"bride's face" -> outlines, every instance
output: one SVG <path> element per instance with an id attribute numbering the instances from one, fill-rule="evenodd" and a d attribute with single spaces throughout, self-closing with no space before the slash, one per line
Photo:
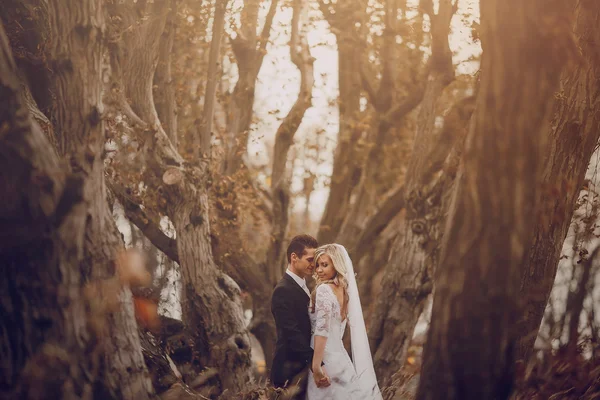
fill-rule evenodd
<path id="1" fill-rule="evenodd" d="M 316 273 L 320 280 L 324 281 L 333 279 L 336 275 L 336 271 L 334 267 L 333 263 L 329 255 L 323 254 L 318 258 L 316 265 Z"/>

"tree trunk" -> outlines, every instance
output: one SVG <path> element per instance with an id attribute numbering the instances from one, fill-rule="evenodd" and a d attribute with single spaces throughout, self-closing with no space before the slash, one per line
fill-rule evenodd
<path id="1" fill-rule="evenodd" d="M 107 201 L 102 155 L 105 138 L 104 125 L 100 115 L 102 104 L 101 96 L 103 87 L 102 72 L 104 47 L 102 37 L 104 29 L 103 9 L 100 3 L 75 1 L 69 5 L 57 0 L 50 7 L 50 25 L 55 47 L 51 49 L 52 81 L 54 93 L 58 99 L 54 111 L 57 130 L 61 132 L 60 150 L 70 160 L 70 168 L 87 182 L 84 195 L 89 199 L 84 249 L 83 276 L 92 282 L 110 279 L 115 273 L 115 261 L 118 248 L 122 246 Z M 106 354 L 105 377 L 106 383 L 120 399 L 147 399 L 153 392 L 141 351 L 137 327 L 135 320 L 130 288 L 125 288 L 114 294 L 120 301 L 119 307 L 107 314 L 107 339 L 102 341 Z"/>
<path id="2" fill-rule="evenodd" d="M 1 120 L 8 123 L 3 139 L 10 148 L 2 159 L 9 161 L 12 169 L 19 165 L 22 172 L 2 177 L 3 186 L 21 203 L 4 202 L 11 219 L 21 219 L 20 226 L 27 227 L 29 237 L 25 241 L 6 225 L 14 239 L 4 247 L 7 274 L 11 275 L 6 290 L 8 308 L 3 313 L 13 332 L 2 339 L 11 355 L 5 354 L 6 370 L 3 381 L 3 391 L 19 397 L 36 398 L 96 397 L 111 398 L 148 398 L 153 390 L 146 377 L 144 360 L 138 363 L 141 352 L 133 315 L 118 309 L 132 305 L 130 299 L 114 300 L 93 295 L 104 287 L 115 289 L 104 294 L 118 298 L 122 286 L 99 281 L 90 282 L 82 292 L 85 280 L 91 278 L 89 260 L 90 240 L 95 239 L 93 233 L 102 216 L 96 212 L 106 205 L 106 199 L 98 191 L 102 186 L 102 164 L 100 158 L 104 137 L 104 128 L 98 111 L 100 107 L 103 17 L 100 4 L 89 1 L 70 5 L 68 12 L 55 2 L 50 2 L 46 8 L 53 45 L 48 55 L 53 75 L 57 129 L 61 131 L 60 150 L 69 156 L 69 167 L 73 172 L 67 176 L 58 164 L 57 156 L 25 109 L 7 44 L 2 32 L 1 78 L 7 93 L 0 96 L 10 102 L 1 109 L 6 111 Z M 108 271 L 105 258 L 98 269 L 107 276 L 114 275 L 114 265 Z M 131 367 L 126 380 L 118 379 Z M 11 137 L 10 131 L 20 131 L 19 137 Z M 115 350 L 119 351 L 119 361 L 114 358 Z M 32 245 L 41 251 L 29 252 Z M 19 186 L 13 184 L 16 176 Z M 128 327 L 133 326 L 133 335 Z"/>
<path id="3" fill-rule="evenodd" d="M 376 371 L 381 386 L 387 386 L 392 382 L 393 374 L 401 369 L 404 364 L 417 321 L 433 288 L 433 274 L 439 258 L 440 242 L 444 219 L 447 194 L 453 182 L 453 174 L 445 173 L 438 178 L 434 173 L 430 173 L 431 165 L 442 166 L 461 131 L 464 131 L 473 103 L 470 99 L 461 101 L 446 118 L 444 129 L 439 133 L 435 131 L 435 120 L 439 113 L 439 99 L 444 89 L 455 77 L 448 40 L 450 25 L 455 9 L 450 0 L 443 0 L 436 15 L 432 9 L 426 9 L 432 21 L 432 47 L 431 72 L 421 104 L 417 122 L 417 132 L 404 186 L 406 215 L 400 240 L 395 243 L 388 263 L 381 294 L 378 298 L 375 314 L 371 320 L 370 336 Z M 443 146 L 443 151 L 437 150 Z"/>
<path id="4" fill-rule="evenodd" d="M 217 269 L 212 257 L 210 238 L 208 207 L 208 198 L 206 193 L 198 193 L 193 201 L 185 201 L 175 205 L 169 212 L 176 230 L 182 277 L 183 288 L 186 301 L 182 306 L 183 317 L 186 327 L 195 339 L 197 355 L 195 359 L 201 360 L 203 366 L 213 366 L 217 368 L 222 389 L 239 390 L 249 381 L 250 357 L 250 344 L 241 307 L 240 292 L 239 286 L 229 277 Z"/>
<path id="5" fill-rule="evenodd" d="M 86 207 L 83 203 L 83 181 L 66 175 L 60 166 L 58 158 L 44 134 L 28 113 L 15 66 L 4 30 L 0 25 L 0 125 L 4 127 L 0 132 L 0 187 L 5 196 L 0 206 L 1 231 L 0 262 L 4 277 L 1 284 L 0 321 L 2 328 L 0 336 L 2 368 L 0 391 L 3 398 L 62 398 L 75 396 L 78 391 L 83 399 L 91 399 L 98 358 L 92 355 L 84 362 L 86 343 L 83 338 L 89 337 L 84 300 L 80 294 L 81 282 L 79 267 L 83 246 Z"/>
<path id="6" fill-rule="evenodd" d="M 360 105 L 361 83 L 358 63 L 345 61 L 359 59 L 360 49 L 352 39 L 352 32 L 347 29 L 337 34 L 339 69 L 339 129 L 338 140 L 334 158 L 332 176 L 329 188 L 329 195 L 320 224 L 317 238 L 320 243 L 331 243 L 335 241 L 336 236 L 340 230 L 348 209 L 352 190 L 358 183 L 360 179 L 361 169 L 357 159 L 356 150 L 360 148 L 357 143 L 363 132 L 357 123 Z"/>
<path id="7" fill-rule="evenodd" d="M 528 359 L 533 347 L 555 278 L 562 247 L 570 225 L 578 195 L 580 191 L 590 159 L 600 136 L 600 88 L 597 83 L 600 79 L 600 54 L 598 50 L 600 43 L 600 6 L 595 2 L 587 0 L 578 3 L 576 14 L 575 33 L 583 56 L 562 74 L 560 92 L 555 97 L 554 116 L 543 174 L 543 181 L 546 191 L 543 196 L 541 208 L 543 213 L 541 221 L 535 228 L 533 245 L 529 250 L 525 267 L 522 276 L 520 296 L 525 299 L 525 314 L 519 329 L 519 343 L 518 354 L 520 358 Z"/>
<path id="8" fill-rule="evenodd" d="M 504 0 L 486 0 L 481 2 L 482 42 L 483 51 L 482 74 L 475 111 L 463 154 L 463 163 L 456 182 L 451 209 L 444 235 L 440 264 L 435 281 L 436 285 L 432 316 L 417 399 L 506 399 L 511 391 L 515 344 L 514 322 L 520 318 L 518 299 L 520 276 L 526 250 L 531 245 L 541 184 L 541 166 L 547 135 L 548 119 L 552 96 L 557 85 L 562 67 L 571 54 L 569 8 L 560 2 Z"/>

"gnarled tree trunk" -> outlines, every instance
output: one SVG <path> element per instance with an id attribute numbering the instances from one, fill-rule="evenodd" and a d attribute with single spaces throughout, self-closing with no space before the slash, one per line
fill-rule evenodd
<path id="1" fill-rule="evenodd" d="M 504 399 L 510 395 L 516 342 L 514 323 L 521 316 L 518 301 L 521 272 L 526 251 L 533 241 L 533 229 L 541 186 L 541 169 L 547 136 L 548 120 L 552 96 L 559 81 L 560 72 L 572 49 L 570 38 L 570 7 L 561 1 L 548 1 L 483 0 L 481 6 L 483 60 L 481 79 L 475 111 L 463 154 L 463 162 L 457 178 L 451 208 L 444 235 L 439 269 L 436 274 L 433 310 L 417 399 Z"/>
<path id="2" fill-rule="evenodd" d="M 250 344 L 242 312 L 239 286 L 229 277 L 217 269 L 212 256 L 208 211 L 208 198 L 206 193 L 199 193 L 190 200 L 174 204 L 169 213 L 177 233 L 177 242 L 182 274 L 182 279 L 185 301 L 182 308 L 186 328 L 196 339 L 198 354 L 196 358 L 203 361 L 203 365 L 217 367 L 222 388 L 241 389 L 243 383 L 249 381 L 250 361 Z"/>
<path id="3" fill-rule="evenodd" d="M 101 117 L 102 66 L 104 23 L 102 3 L 97 1 L 50 2 L 39 8 L 37 17 L 48 22 L 46 34 L 53 39 L 46 57 L 52 67 L 50 79 L 56 99 L 53 107 L 60 152 L 68 158 L 68 172 L 62 169 L 52 148 L 42 135 L 37 124 L 33 124 L 24 105 L 8 47 L 2 34 L 2 77 L 8 103 L 1 119 L 6 122 L 7 157 L 3 159 L 20 168 L 20 172 L 12 175 L 21 181 L 17 188 L 4 175 L 2 182 L 20 203 L 4 203 L 12 218 L 21 219 L 30 236 L 25 242 L 16 235 L 14 243 L 5 242 L 7 272 L 12 276 L 6 294 L 10 300 L 2 304 L 13 304 L 3 313 L 10 322 L 12 316 L 11 333 L 4 338 L 5 348 L 19 357 L 3 356 L 7 366 L 3 389 L 17 396 L 31 398 L 99 397 L 108 398 L 150 398 L 153 392 L 142 356 L 129 290 L 107 283 L 113 281 L 115 248 L 111 228 L 114 224 L 108 215 L 103 180 L 101 155 L 104 143 L 104 127 Z M 113 287 L 100 296 L 99 289 Z M 10 132 L 19 132 L 19 137 L 11 137 Z M 41 250 L 32 253 L 31 245 Z M 109 278 L 106 282 L 97 278 Z"/>

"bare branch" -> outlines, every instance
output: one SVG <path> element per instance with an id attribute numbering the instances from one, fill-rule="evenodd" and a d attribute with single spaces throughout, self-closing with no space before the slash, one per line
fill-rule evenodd
<path id="1" fill-rule="evenodd" d="M 387 0 L 385 3 L 385 28 L 383 34 L 382 65 L 382 72 L 381 80 L 378 92 L 378 99 L 379 107 L 383 110 L 388 110 L 393 100 L 393 94 L 395 90 L 395 80 L 394 75 L 397 68 L 397 47 L 395 39 L 396 31 L 398 8 L 397 0 Z"/>
<path id="2" fill-rule="evenodd" d="M 357 257 L 368 253 L 368 249 L 372 247 L 379 234 L 383 231 L 394 218 L 405 207 L 404 190 L 404 186 L 401 186 L 392 192 L 386 199 L 375 214 L 370 218 L 359 239 L 353 253 Z"/>
<path id="3" fill-rule="evenodd" d="M 172 62 L 172 56 L 176 30 L 175 20 L 177 13 L 177 0 L 170 0 L 170 10 L 167 19 L 166 25 L 160 41 L 158 57 L 158 64 L 154 76 L 154 102 L 158 117 L 162 124 L 169 138 L 176 148 L 178 144 L 178 121 L 176 107 L 176 89 L 173 83 Z"/>
<path id="4" fill-rule="evenodd" d="M 132 197 L 128 195 L 125 189 L 114 183 L 107 183 L 107 185 L 116 198 L 123 206 L 127 218 L 138 227 L 147 238 L 151 241 L 153 245 L 161 251 L 168 257 L 175 262 L 179 262 L 179 258 L 176 240 L 169 237 L 161 230 L 157 222 L 153 221 L 148 215 Z"/>
<path id="5" fill-rule="evenodd" d="M 394 105 L 382 118 L 382 122 L 385 123 L 392 124 L 399 120 L 405 116 L 419 105 L 423 98 L 425 90 L 424 86 L 419 85 L 408 95 L 399 102 Z"/>
<path id="6" fill-rule="evenodd" d="M 262 59 L 266 53 L 266 47 L 269 41 L 270 34 L 274 17 L 276 13 L 278 4 L 278 0 L 271 0 L 270 8 L 267 14 L 265 22 L 259 41 L 259 57 Z"/>
<path id="7" fill-rule="evenodd" d="M 199 126 L 200 145 L 197 150 L 196 159 L 200 158 L 201 152 L 210 157 L 211 151 L 211 135 L 215 101 L 215 96 L 217 84 L 217 73 L 220 57 L 220 52 L 221 42 L 224 30 L 225 20 L 225 16 L 228 0 L 217 0 L 215 7 L 212 38 L 209 55 L 209 62 L 207 76 L 207 81 L 204 104 L 203 114 L 200 127 Z"/>
<path id="8" fill-rule="evenodd" d="M 375 74 L 371 67 L 370 63 L 366 60 L 361 62 L 360 69 L 361 79 L 363 87 L 367 94 L 370 102 L 375 109 L 379 110 L 379 103 L 375 87 L 375 79 L 373 79 Z"/>
<path id="9" fill-rule="evenodd" d="M 467 123 L 470 119 L 475 107 L 475 96 L 468 96 L 455 103 L 444 120 L 444 125 L 428 154 L 425 158 L 426 162 L 423 172 L 420 178 L 422 184 L 429 182 L 434 174 L 442 168 L 455 143 L 458 143 L 458 138 L 464 136 L 467 130 Z"/>
<path id="10" fill-rule="evenodd" d="M 314 84 L 314 73 L 313 66 L 314 58 L 311 56 L 306 36 L 299 33 L 301 25 L 300 16 L 303 5 L 303 0 L 295 0 L 292 21 L 292 32 L 290 46 L 291 59 L 300 71 L 301 79 L 300 90 L 296 101 L 278 129 L 275 140 L 271 187 L 274 188 L 278 187 L 284 175 L 286 162 L 289 149 L 293 142 L 293 138 L 299 127 L 306 111 L 312 105 L 312 92 Z"/>

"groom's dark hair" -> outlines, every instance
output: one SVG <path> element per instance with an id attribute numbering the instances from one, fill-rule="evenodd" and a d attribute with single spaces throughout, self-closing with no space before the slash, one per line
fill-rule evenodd
<path id="1" fill-rule="evenodd" d="M 293 238 L 292 239 L 287 249 L 287 257 L 288 263 L 291 263 L 291 254 L 294 253 L 301 258 L 305 253 L 305 248 L 312 248 L 316 249 L 318 247 L 318 243 L 316 239 L 312 236 L 305 234 L 301 234 L 303 235 L 298 235 Z"/>

